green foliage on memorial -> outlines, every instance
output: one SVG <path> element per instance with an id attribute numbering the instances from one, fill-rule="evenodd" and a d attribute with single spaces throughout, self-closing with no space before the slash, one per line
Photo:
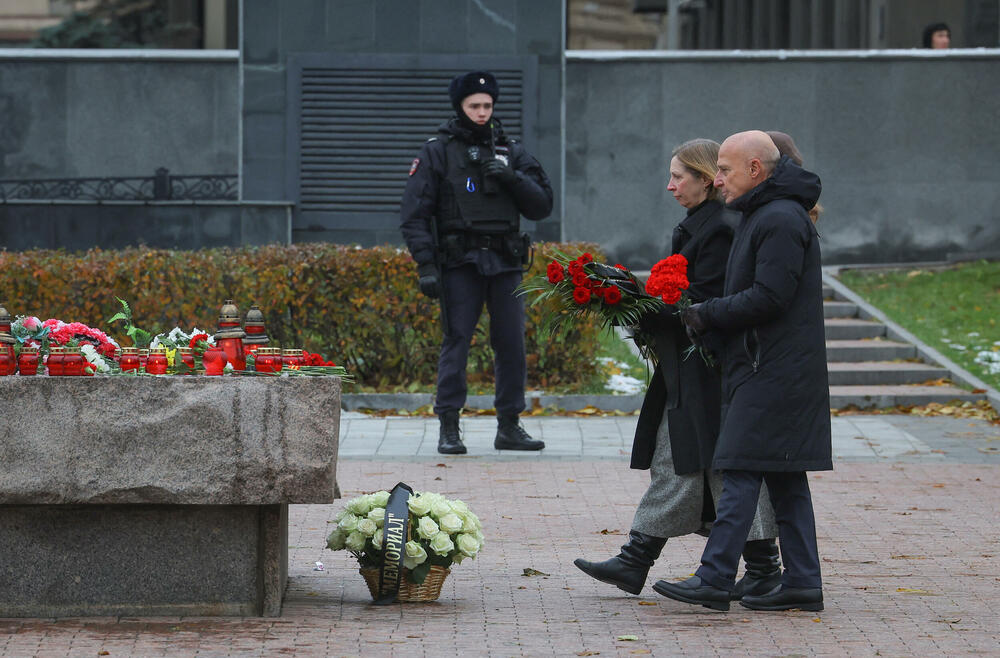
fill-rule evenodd
<path id="1" fill-rule="evenodd" d="M 81 253 L 39 250 L 22 252 L 0 252 L 0 295 L 11 314 L 76 321 L 105 330 L 125 345 L 130 344 L 121 323 L 107 321 L 123 309 L 118 299 L 128 299 L 132 320 L 154 334 L 180 326 L 214 330 L 223 300 L 233 298 L 243 313 L 255 302 L 263 312 L 272 341 L 283 347 L 302 347 L 347 368 L 359 385 L 381 391 L 433 389 L 441 334 L 437 302 L 418 293 L 415 265 L 407 252 L 391 246 L 364 248 L 323 243 L 185 251 L 134 248 L 118 251 L 95 249 Z M 526 334 L 529 387 L 556 392 L 573 390 L 595 378 L 599 366 L 595 361 L 599 345 L 597 324 L 575 323 L 564 333 L 540 340 L 535 330 L 541 313 L 529 308 Z M 470 387 L 493 382 L 493 355 L 489 345 L 489 324 L 485 312 L 473 339 L 468 368 Z M 556 248 L 567 253 L 601 253 L 595 244 L 537 244 L 532 274 L 542 273 Z"/>
<path id="2" fill-rule="evenodd" d="M 32 47 L 49 48 L 137 48 L 160 47 L 171 42 L 171 37 L 180 27 L 169 25 L 167 8 L 165 0 L 100 0 L 87 10 L 75 12 L 56 25 L 42 30 L 31 43 Z"/>

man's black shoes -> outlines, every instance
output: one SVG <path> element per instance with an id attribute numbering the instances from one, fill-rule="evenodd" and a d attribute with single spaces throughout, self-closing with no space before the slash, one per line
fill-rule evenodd
<path id="1" fill-rule="evenodd" d="M 495 450 L 510 450 L 533 451 L 542 450 L 545 446 L 543 441 L 532 439 L 519 423 L 518 415 L 498 416 L 498 429 L 494 443 Z"/>
<path id="2" fill-rule="evenodd" d="M 653 586 L 654 591 L 666 597 L 690 604 L 701 605 L 708 608 L 721 611 L 728 611 L 730 607 L 730 599 L 731 595 L 729 591 L 715 587 L 703 581 L 697 576 L 693 576 L 685 581 L 673 583 L 662 580 L 656 582 Z"/>
<path id="3" fill-rule="evenodd" d="M 767 611 L 778 611 L 798 609 L 806 611 L 820 611 L 824 610 L 822 588 L 795 588 L 781 587 L 768 594 L 756 596 L 745 594 L 739 603 L 748 609 Z"/>
<path id="4" fill-rule="evenodd" d="M 744 548 L 743 555 L 746 566 L 746 574 L 736 584 L 730 600 L 739 600 L 746 595 L 758 596 L 771 593 L 781 585 L 781 565 L 778 546 L 773 538 L 747 541 Z"/>
<path id="5" fill-rule="evenodd" d="M 448 411 L 440 414 L 440 430 L 438 447 L 437 449 L 440 454 L 467 454 L 467 449 L 460 438 L 459 421 L 459 415 L 458 411 Z"/>

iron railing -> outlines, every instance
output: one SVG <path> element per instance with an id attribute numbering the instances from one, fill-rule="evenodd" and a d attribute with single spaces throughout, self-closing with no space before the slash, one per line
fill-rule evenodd
<path id="1" fill-rule="evenodd" d="M 22 200 L 132 201 L 155 200 L 238 200 L 238 175 L 171 175 L 166 168 L 158 168 L 154 176 L 146 177 L 64 178 L 7 180 L 0 180 L 0 202 Z"/>

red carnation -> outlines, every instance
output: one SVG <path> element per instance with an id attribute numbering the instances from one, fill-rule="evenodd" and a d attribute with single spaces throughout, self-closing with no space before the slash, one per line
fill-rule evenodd
<path id="1" fill-rule="evenodd" d="M 586 252 L 579 256 L 578 261 L 582 264 L 590 263 L 593 262 L 593 258 L 591 254 Z"/>
<path id="2" fill-rule="evenodd" d="M 591 293 L 590 290 L 584 287 L 575 287 L 573 294 L 574 301 L 579 305 L 583 305 L 589 302 L 591 297 Z"/>
<path id="3" fill-rule="evenodd" d="M 614 267 L 615 268 L 625 271 L 628 271 L 626 267 L 621 264 L 615 264 Z"/>
<path id="4" fill-rule="evenodd" d="M 582 287 L 591 288 L 592 283 L 585 273 L 581 272 L 573 273 L 572 278 L 573 284 L 578 287 Z"/>
<path id="5" fill-rule="evenodd" d="M 208 339 L 208 335 L 203 333 L 193 335 L 189 343 L 189 348 L 194 349 L 199 341 L 204 341 L 207 343 Z"/>
<path id="6" fill-rule="evenodd" d="M 605 289 L 604 294 L 604 298 L 605 302 L 612 305 L 617 304 L 621 301 L 622 297 L 621 291 L 616 287 L 610 287 Z"/>
<path id="7" fill-rule="evenodd" d="M 577 260 L 573 260 L 568 263 L 568 270 L 570 275 L 574 275 L 579 272 L 583 272 L 583 265 Z"/>
<path id="8" fill-rule="evenodd" d="M 554 261 L 547 266 L 547 275 L 550 283 L 555 284 L 565 279 L 565 270 L 558 262 Z"/>
<path id="9" fill-rule="evenodd" d="M 662 295 L 662 300 L 667 304 L 676 304 L 680 300 L 682 295 L 681 290 L 675 288 L 665 291 Z"/>

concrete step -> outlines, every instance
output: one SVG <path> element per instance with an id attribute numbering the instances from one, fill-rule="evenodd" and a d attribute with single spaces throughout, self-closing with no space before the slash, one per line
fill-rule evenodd
<path id="1" fill-rule="evenodd" d="M 868 338 L 882 337 L 886 335 L 886 328 L 882 323 L 854 318 L 826 318 L 825 323 L 825 335 L 827 340 L 856 340 Z"/>
<path id="2" fill-rule="evenodd" d="M 856 317 L 858 313 L 858 309 L 857 305 L 851 302 L 835 301 L 824 301 L 824 318 L 847 318 Z"/>
<path id="3" fill-rule="evenodd" d="M 822 285 L 822 295 L 825 300 L 832 300 L 834 297 L 834 292 L 832 287 L 827 285 Z"/>
<path id="4" fill-rule="evenodd" d="M 953 386 L 834 386 L 830 386 L 831 408 L 842 408 L 849 405 L 854 405 L 861 408 L 883 408 L 897 406 L 925 405 L 934 402 L 945 404 L 954 401 L 975 401 L 985 398 L 980 394 L 975 394 Z"/>
<path id="5" fill-rule="evenodd" d="M 948 377 L 949 373 L 946 369 L 923 363 L 884 361 L 869 361 L 865 362 L 828 362 L 829 380 L 830 386 L 873 386 L 915 384 Z"/>
<path id="6" fill-rule="evenodd" d="M 893 361 L 899 359 L 912 359 L 917 357 L 916 349 L 913 345 L 893 341 L 872 339 L 873 340 L 826 340 L 827 362 Z"/>

